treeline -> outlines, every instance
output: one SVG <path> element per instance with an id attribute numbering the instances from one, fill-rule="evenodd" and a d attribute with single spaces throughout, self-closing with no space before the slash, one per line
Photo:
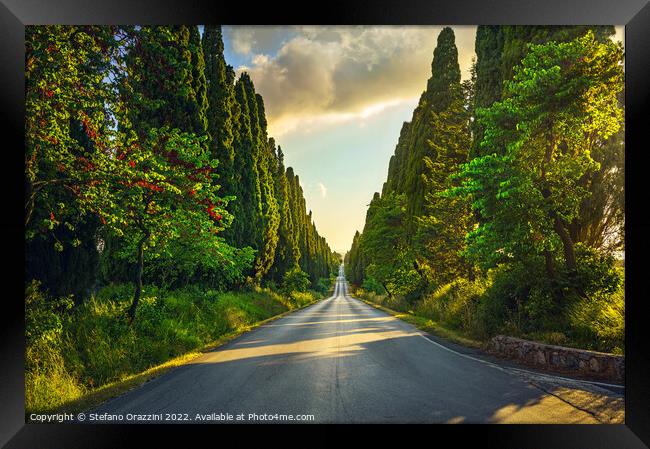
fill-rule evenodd
<path id="1" fill-rule="evenodd" d="M 53 298 L 72 294 L 79 305 L 102 285 L 131 282 L 136 286 L 129 314 L 134 319 L 144 282 L 171 289 L 194 284 L 223 291 L 253 285 L 324 288 L 339 261 L 317 229 L 306 205 L 299 179 L 290 166 L 285 168 L 282 150 L 268 134 L 264 103 L 248 74 L 237 75 L 224 59 L 221 27 L 206 26 L 201 34 L 197 26 L 37 26 L 26 28 L 26 126 L 25 179 L 26 281 L 38 280 Z"/>
<path id="2" fill-rule="evenodd" d="M 623 47 L 610 41 L 615 29 L 610 26 L 478 26 L 471 78 L 462 83 L 453 29 L 446 28 L 440 33 L 433 57 L 431 76 L 410 121 L 403 125 L 381 194 L 376 192 L 369 206 L 363 231 L 355 234 L 351 250 L 345 255 L 346 273 L 352 283 L 435 318 L 484 337 L 501 331 L 610 350 L 623 350 L 623 270 L 615 256 L 624 250 L 624 192 Z"/>

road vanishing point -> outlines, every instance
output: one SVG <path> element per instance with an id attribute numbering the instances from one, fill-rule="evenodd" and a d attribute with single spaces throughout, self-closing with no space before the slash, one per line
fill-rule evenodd
<path id="1" fill-rule="evenodd" d="M 342 266 L 331 297 L 263 325 L 102 405 L 86 414 L 88 423 L 90 415 L 112 422 L 227 422 L 396 423 L 603 423 L 602 415 L 583 404 L 593 404 L 595 396 L 603 403 L 622 402 L 622 394 L 582 382 L 527 372 L 487 359 L 425 334 L 413 326 L 350 296 Z"/>

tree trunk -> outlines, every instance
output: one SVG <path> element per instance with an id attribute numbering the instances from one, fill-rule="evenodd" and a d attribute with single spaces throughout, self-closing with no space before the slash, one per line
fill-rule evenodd
<path id="1" fill-rule="evenodd" d="M 148 239 L 150 233 L 145 233 L 145 236 L 139 241 L 137 249 L 137 264 L 135 282 L 135 291 L 133 300 L 131 305 L 128 311 L 129 323 L 132 323 L 135 318 L 137 308 L 141 294 L 142 290 L 142 278 L 144 262 L 144 245 Z"/>
<path id="2" fill-rule="evenodd" d="M 562 241 L 565 260 L 566 268 L 570 275 L 575 275 L 577 272 L 577 267 L 576 263 L 574 245 L 570 235 L 567 230 L 561 222 L 557 215 L 554 219 L 554 228 L 556 232 Z"/>
<path id="3" fill-rule="evenodd" d="M 577 283 L 577 263 L 576 261 L 574 244 L 568 231 L 561 221 L 559 217 L 555 216 L 554 219 L 554 229 L 562 241 L 566 268 L 571 282 L 571 286 L 579 296 L 585 298 L 586 296 L 585 292 L 580 287 Z"/>
<path id="4" fill-rule="evenodd" d="M 558 284 L 556 273 L 554 265 L 553 256 L 549 250 L 545 249 L 544 251 L 545 267 L 546 274 L 550 281 L 551 287 L 551 293 L 554 300 L 557 304 L 561 303 L 563 299 L 563 295 L 561 290 Z"/>
<path id="5" fill-rule="evenodd" d="M 387 287 L 385 283 L 383 282 L 381 282 L 382 285 L 386 291 L 390 299 L 392 299 L 392 295 L 390 291 Z"/>

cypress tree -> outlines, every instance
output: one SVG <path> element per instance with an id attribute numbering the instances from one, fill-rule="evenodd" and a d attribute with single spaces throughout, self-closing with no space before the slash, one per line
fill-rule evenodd
<path id="1" fill-rule="evenodd" d="M 458 53 L 455 45 L 453 29 L 445 27 L 438 37 L 438 43 L 435 49 L 432 64 L 432 75 L 427 84 L 427 89 L 421 98 L 419 104 L 414 113 L 412 124 L 407 142 L 407 146 L 410 150 L 405 169 L 406 173 L 403 192 L 407 195 L 408 214 L 413 217 L 423 214 L 423 209 L 425 190 L 422 181 L 422 176 L 425 172 L 424 158 L 430 154 L 430 148 L 428 142 L 433 132 L 431 125 L 431 113 L 445 110 L 453 100 L 458 93 L 457 87 L 460 82 L 460 69 L 458 63 Z"/>
<path id="2" fill-rule="evenodd" d="M 195 133 L 198 135 L 204 135 L 207 131 L 207 111 L 208 107 L 207 92 L 207 87 L 204 52 L 201 43 L 201 37 L 197 26 L 188 26 L 189 36 L 189 50 L 191 55 L 192 77 L 192 87 L 196 99 L 198 115 L 195 122 Z"/>
<path id="3" fill-rule="evenodd" d="M 501 56 L 503 49 L 504 34 L 502 26 L 482 26 L 477 27 L 475 47 L 477 57 L 476 62 L 476 80 L 474 88 L 473 109 L 489 107 L 493 102 L 501 100 L 502 90 L 501 63 Z M 473 136 L 471 156 L 476 158 L 480 153 L 479 145 L 482 140 L 484 129 L 475 119 L 472 123 L 472 130 Z"/>
<path id="4" fill-rule="evenodd" d="M 235 100 L 234 95 L 234 87 L 223 53 L 223 45 L 221 27 L 205 26 L 202 43 L 205 60 L 205 68 L 207 87 L 208 109 L 207 120 L 207 128 L 210 135 L 210 147 L 213 157 L 219 160 L 221 176 L 223 180 L 224 190 L 228 193 L 232 192 L 234 155 L 233 140 L 234 142 L 233 117 Z"/>
<path id="5" fill-rule="evenodd" d="M 238 108 L 238 117 L 235 147 L 234 168 L 235 166 L 234 180 L 237 187 L 238 199 L 233 210 L 236 218 L 234 224 L 235 241 L 238 246 L 250 246 L 258 250 L 258 236 L 259 236 L 257 219 L 260 208 L 259 203 L 259 182 L 255 154 L 255 145 L 251 125 L 251 117 L 249 106 L 248 93 L 245 82 L 247 75 L 243 73 L 235 85 L 235 97 Z"/>
<path id="6" fill-rule="evenodd" d="M 201 136 L 206 133 L 206 123 L 205 114 L 201 114 L 203 106 L 195 89 L 201 89 L 201 82 L 193 78 L 193 60 L 198 63 L 200 46 L 192 46 L 190 42 L 190 29 L 186 26 L 145 26 L 134 32 L 134 44 L 127 57 L 128 80 L 130 87 L 129 94 L 135 97 L 125 99 L 130 106 L 130 124 L 142 137 L 150 129 L 166 126 Z"/>
<path id="7" fill-rule="evenodd" d="M 279 205 L 280 219 L 278 234 L 278 244 L 272 270 L 273 279 L 277 282 L 281 282 L 283 275 L 291 269 L 296 267 L 299 256 L 297 244 L 295 239 L 294 228 L 291 211 L 291 200 L 288 181 L 284 165 L 284 156 L 281 148 L 278 146 L 274 168 L 275 188 Z M 274 142 L 271 138 L 271 146 L 274 147 Z"/>

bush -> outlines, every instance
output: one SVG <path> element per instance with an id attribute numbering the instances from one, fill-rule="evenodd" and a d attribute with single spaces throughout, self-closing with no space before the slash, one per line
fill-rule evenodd
<path id="1" fill-rule="evenodd" d="M 326 295 L 332 290 L 333 286 L 333 282 L 330 278 L 326 278 L 324 277 L 319 279 L 317 283 L 315 284 L 314 288 L 318 293 L 322 295 Z"/>
<path id="2" fill-rule="evenodd" d="M 442 286 L 433 293 L 427 296 L 417 305 L 415 313 L 436 321 L 440 321 L 453 328 L 467 331 L 474 334 L 479 331 L 477 310 L 479 302 L 485 291 L 486 287 L 483 281 L 470 281 L 460 278 L 450 283 Z"/>
<path id="3" fill-rule="evenodd" d="M 377 295 L 381 295 L 386 293 L 384 287 L 374 278 L 369 276 L 365 278 L 362 284 L 362 288 L 366 291 L 375 293 Z"/>
<path id="4" fill-rule="evenodd" d="M 594 294 L 589 299 L 582 299 L 573 304 L 568 311 L 568 315 L 571 326 L 571 334 L 577 345 L 590 349 L 607 352 L 624 353 L 625 305 L 624 285 L 622 285 L 613 293 L 609 294 L 601 292 Z"/>
<path id="5" fill-rule="evenodd" d="M 64 332 L 68 313 L 73 304 L 72 296 L 54 299 L 48 298 L 40 289 L 40 282 L 32 281 L 26 286 L 25 297 L 25 331 L 26 341 L 25 364 L 25 400 L 27 405 L 33 404 L 41 408 L 46 404 L 55 407 L 82 394 L 85 389 L 66 367 L 65 361 L 62 354 L 67 348 Z"/>
<path id="6" fill-rule="evenodd" d="M 617 268 L 615 259 L 610 255 L 601 253 L 597 250 L 578 242 L 575 246 L 576 259 L 578 270 L 578 282 L 579 286 L 588 296 L 594 294 L 610 294 L 616 292 L 623 282 L 623 271 Z"/>
<path id="7" fill-rule="evenodd" d="M 300 292 L 305 292 L 309 288 L 310 282 L 309 275 L 297 267 L 286 272 L 284 276 L 283 281 L 282 288 L 286 293 L 290 293 L 295 291 Z"/>
<path id="8" fill-rule="evenodd" d="M 37 282 L 26 287 L 26 409 L 30 412 L 51 411 L 93 389 L 142 371 L 210 343 L 226 333 L 244 328 L 256 322 L 309 303 L 319 294 L 314 292 L 293 292 L 288 295 L 281 295 L 270 290 L 252 286 L 251 290 L 224 293 L 192 287 L 169 291 L 146 285 L 138 309 L 135 321 L 129 327 L 125 313 L 131 302 L 133 291 L 132 285 L 110 285 L 86 302 L 72 309 L 68 307 L 69 298 L 54 300 L 40 291 Z"/>

